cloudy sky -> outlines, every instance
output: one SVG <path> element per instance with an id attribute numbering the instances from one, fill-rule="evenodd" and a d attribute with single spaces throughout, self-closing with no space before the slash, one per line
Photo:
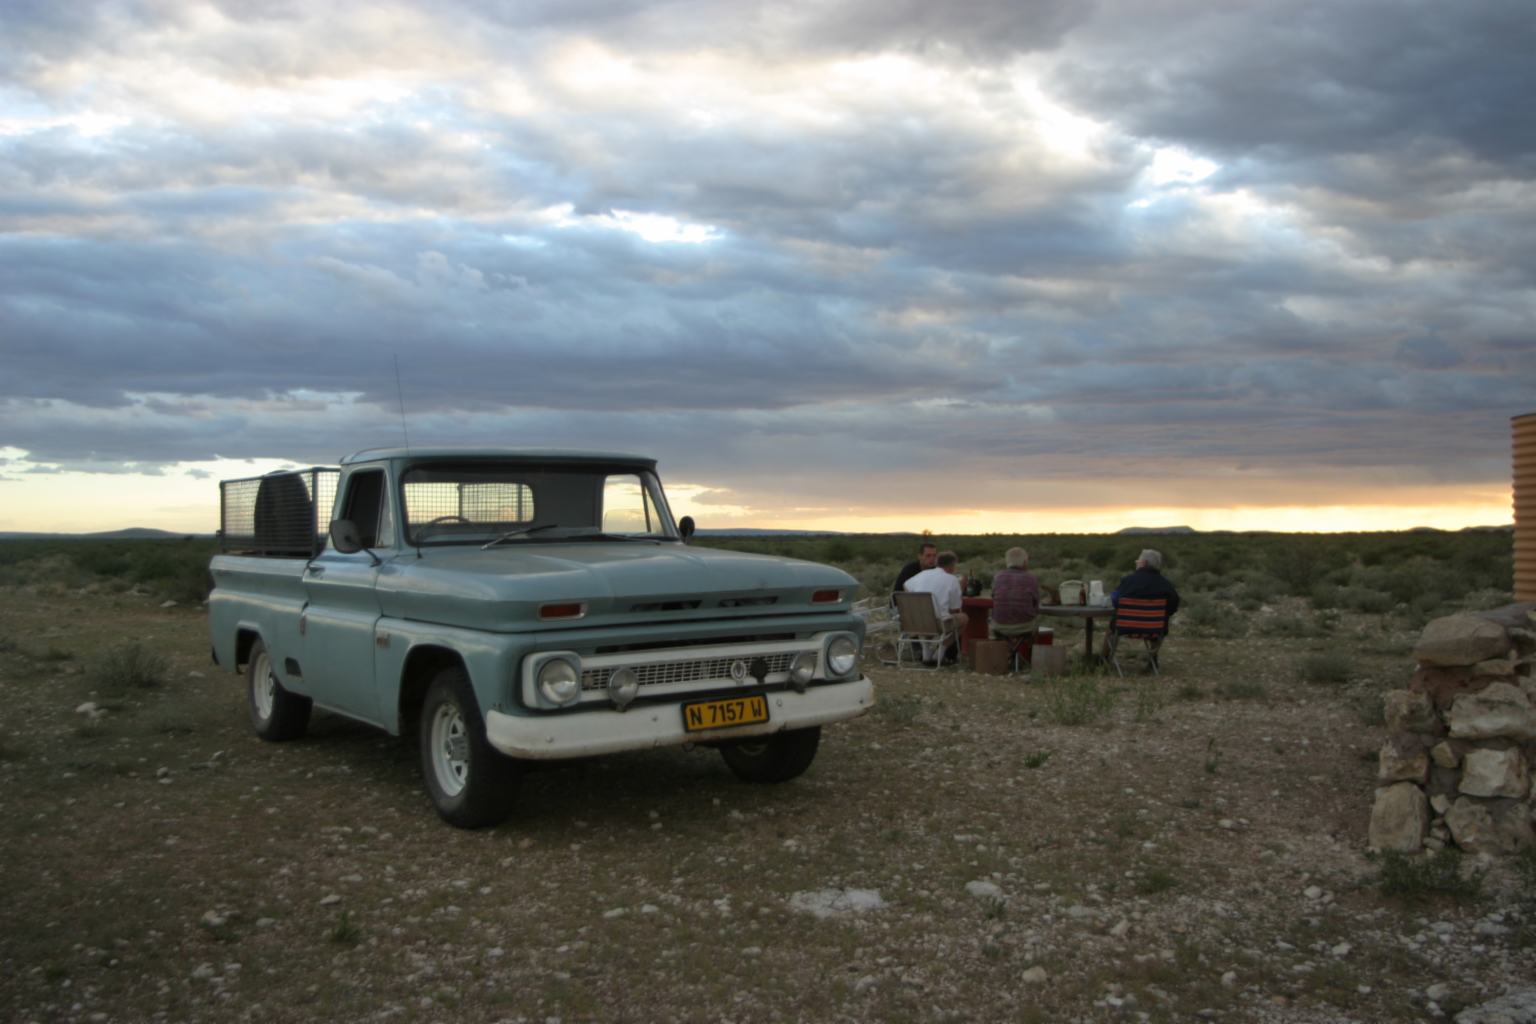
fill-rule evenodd
<path id="1" fill-rule="evenodd" d="M 510 0 L 114 2 L 0 2 L 0 530 L 214 529 L 217 479 L 402 442 L 402 405 L 410 442 L 618 448 L 657 456 L 675 501 L 707 526 L 1073 531 L 1181 523 L 1207 528 L 1348 529 L 1510 522 L 1510 416 L 1536 410 L 1536 26 L 1529 2 L 1150 0 Z"/>

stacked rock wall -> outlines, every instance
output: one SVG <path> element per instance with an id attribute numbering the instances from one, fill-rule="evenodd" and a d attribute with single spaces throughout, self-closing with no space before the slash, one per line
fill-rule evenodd
<path id="1" fill-rule="evenodd" d="M 1532 785 L 1536 762 L 1536 605 L 1520 604 L 1485 613 L 1450 616 L 1429 623 L 1414 650 L 1418 665 L 1407 689 L 1389 692 L 1383 701 L 1388 735 L 1378 761 L 1378 785 L 1368 839 L 1372 848 L 1407 852 L 1452 844 L 1472 853 L 1508 854 L 1536 843 L 1536 785 Z"/>

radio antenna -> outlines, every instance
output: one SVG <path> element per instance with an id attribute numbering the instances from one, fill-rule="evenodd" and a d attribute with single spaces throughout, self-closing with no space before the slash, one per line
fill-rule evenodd
<path id="1" fill-rule="evenodd" d="M 394 365 L 397 387 L 397 392 L 405 449 L 409 452 L 410 445 L 408 431 L 406 424 L 405 408 L 403 398 L 403 389 L 401 383 L 401 377 L 399 368 L 398 353 L 394 353 Z"/>

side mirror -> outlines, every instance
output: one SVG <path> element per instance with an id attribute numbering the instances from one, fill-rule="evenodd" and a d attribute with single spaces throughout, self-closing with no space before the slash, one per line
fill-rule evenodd
<path id="1" fill-rule="evenodd" d="M 329 533 L 332 544 L 336 551 L 345 554 L 351 554 L 363 550 L 363 546 L 359 532 L 355 524 L 351 520 L 343 519 L 331 521 Z"/>
<path id="2" fill-rule="evenodd" d="M 684 543 L 688 543 L 694 534 L 696 529 L 695 521 L 692 517 L 684 515 L 681 519 L 678 524 L 680 534 Z"/>

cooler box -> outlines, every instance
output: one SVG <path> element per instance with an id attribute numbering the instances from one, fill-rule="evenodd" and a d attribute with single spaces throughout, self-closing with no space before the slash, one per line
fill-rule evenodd
<path id="1" fill-rule="evenodd" d="M 977 640 L 971 642 L 971 647 L 974 671 L 981 674 L 998 675 L 1008 674 L 1010 667 L 1009 644 L 1002 640 Z"/>

